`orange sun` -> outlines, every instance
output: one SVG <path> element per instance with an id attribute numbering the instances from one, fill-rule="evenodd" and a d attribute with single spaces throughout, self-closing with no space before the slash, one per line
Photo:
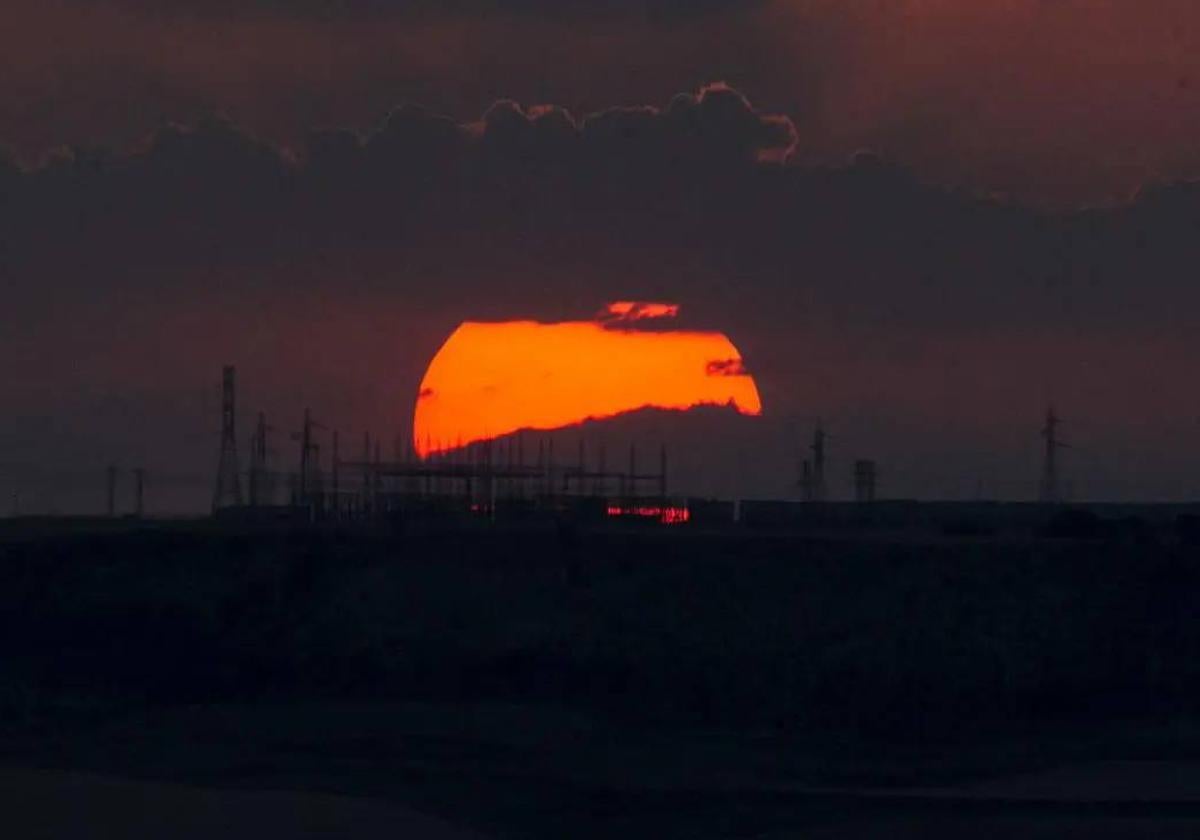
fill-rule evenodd
<path id="1" fill-rule="evenodd" d="M 495 323 L 466 322 L 460 325 L 432 359 L 421 384 L 413 422 L 414 447 L 422 457 L 437 451 L 502 436 L 522 429 L 551 430 L 646 408 L 684 410 L 701 405 L 727 405 L 746 415 L 761 415 L 761 403 L 754 379 L 745 371 L 739 351 L 725 335 L 716 332 L 650 331 L 633 328 L 633 322 L 674 317 L 678 305 L 623 302 L 612 303 L 593 321 L 546 323 L 523 321 Z"/>

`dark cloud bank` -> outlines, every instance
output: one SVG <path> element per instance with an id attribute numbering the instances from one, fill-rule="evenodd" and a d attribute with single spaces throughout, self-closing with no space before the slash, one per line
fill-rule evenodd
<path id="1" fill-rule="evenodd" d="M 311 125 L 365 125 L 400 100 L 417 101 L 460 118 L 474 117 L 503 95 L 525 102 L 557 102 L 587 113 L 618 103 L 662 102 L 711 78 L 724 79 L 804 126 L 798 161 L 834 166 L 858 149 L 868 147 L 938 183 L 1009 194 L 1048 208 L 1123 201 L 1144 181 L 1200 177 L 1200 7 L 1192 0 L 971 0 L 297 0 L 6 0 L 0 35 L 0 137 L 31 162 L 59 143 L 102 143 L 124 149 L 167 119 L 194 122 L 212 111 L 229 115 L 241 126 L 283 145 L 299 146 Z"/>
<path id="2" fill-rule="evenodd" d="M 403 432 L 424 364 L 461 319 L 587 317 L 610 299 L 661 299 L 682 302 L 685 325 L 724 330 L 739 346 L 760 383 L 768 415 L 759 422 L 715 414 L 698 420 L 720 443 L 691 474 L 701 490 L 779 495 L 787 492 L 799 437 L 819 415 L 831 427 L 845 485 L 851 457 L 877 457 L 891 495 L 1028 497 L 1036 478 L 1039 414 L 1054 400 L 1078 449 L 1068 460 L 1080 497 L 1182 498 L 1193 494 L 1200 474 L 1200 400 L 1191 381 L 1197 351 L 1200 191 L 1188 184 L 1157 188 L 1118 208 L 1052 214 L 927 186 L 886 161 L 863 155 L 832 169 L 783 164 L 798 137 L 790 121 L 756 111 L 737 91 L 715 85 L 657 108 L 626 108 L 577 117 L 556 108 L 497 102 L 478 123 L 463 124 L 413 106 L 400 108 L 369 132 L 319 131 L 301 149 L 281 150 L 220 121 L 163 130 L 130 155 L 81 148 L 59 154 L 34 171 L 0 163 L 0 273 L 7 303 L 0 353 L 8 397 L 0 464 L 28 507 L 82 508 L 100 502 L 100 470 L 109 460 L 159 471 L 161 505 L 203 505 L 206 488 L 186 483 L 212 467 L 218 365 L 232 361 L 242 370 L 244 411 L 266 409 L 283 430 L 309 403 L 331 425 Z M 292 461 L 280 432 L 280 459 Z"/>
<path id="3" fill-rule="evenodd" d="M 685 19 L 723 10 L 744 10 L 761 4 L 761 0 L 606 0 L 602 4 L 591 0 L 72 0 L 79 6 L 108 6 L 125 8 L 144 13 L 206 17 L 243 16 L 264 13 L 344 19 L 359 16 L 393 18 L 426 18 L 432 15 L 517 15 L 561 17 L 574 20 L 633 15 L 665 21 Z"/>

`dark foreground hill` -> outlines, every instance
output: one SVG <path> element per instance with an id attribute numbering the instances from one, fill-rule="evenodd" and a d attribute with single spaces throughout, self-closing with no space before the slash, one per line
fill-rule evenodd
<path id="1" fill-rule="evenodd" d="M 421 805 L 512 836 L 588 836 L 573 819 L 586 810 L 594 837 L 641 826 L 681 831 L 691 812 L 716 836 L 769 828 L 784 806 L 775 800 L 689 799 L 677 789 L 731 784 L 763 793 L 759 785 L 940 784 L 1132 749 L 1142 758 L 1200 758 L 1200 559 L 1184 543 L 1152 539 L 895 536 L 546 527 L 470 528 L 402 534 L 371 530 L 262 530 L 183 524 L 6 534 L 0 553 L 0 708 L 7 761 L 235 785 L 265 773 L 273 785 L 393 793 L 399 783 Z M 803 810 L 806 819 L 837 812 L 836 800 Z M 653 799 L 665 784 L 681 800 Z M 590 784 L 609 792 L 603 808 Z"/>

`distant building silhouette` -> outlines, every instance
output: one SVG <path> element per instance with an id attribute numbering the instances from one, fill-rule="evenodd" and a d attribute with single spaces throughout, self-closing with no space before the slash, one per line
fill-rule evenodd
<path id="1" fill-rule="evenodd" d="M 872 460 L 856 460 L 854 467 L 855 500 L 860 503 L 867 503 L 874 502 L 876 498 L 877 470 L 876 462 Z"/>

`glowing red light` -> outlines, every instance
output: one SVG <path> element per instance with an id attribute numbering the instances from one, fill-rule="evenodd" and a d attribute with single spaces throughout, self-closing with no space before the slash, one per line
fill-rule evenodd
<path id="1" fill-rule="evenodd" d="M 624 517 L 644 519 L 654 519 L 664 524 L 682 524 L 690 521 L 690 510 L 685 506 L 631 506 L 609 505 L 606 512 L 608 516 L 613 518 Z"/>

